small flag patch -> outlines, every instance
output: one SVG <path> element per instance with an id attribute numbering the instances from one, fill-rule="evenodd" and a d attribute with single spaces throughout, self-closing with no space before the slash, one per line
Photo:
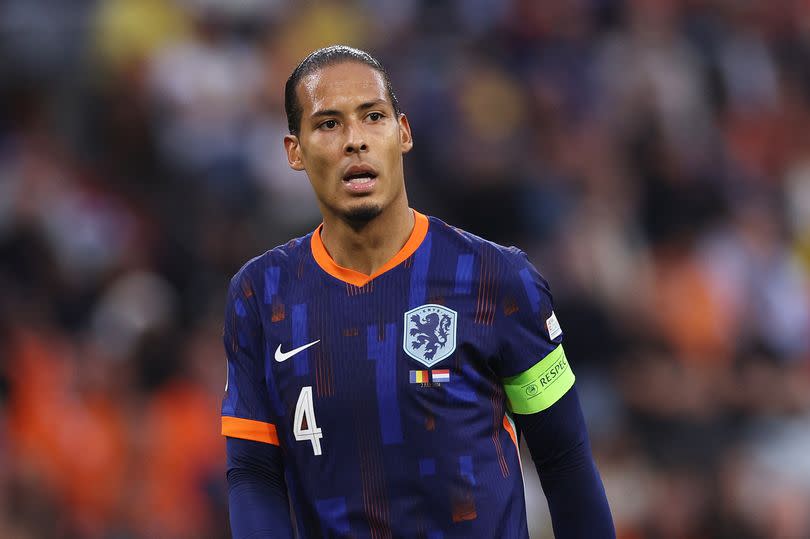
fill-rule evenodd
<path id="1" fill-rule="evenodd" d="M 432 382 L 449 382 L 449 378 L 450 372 L 448 369 L 439 369 L 431 371 L 432 377 Z"/>
<path id="2" fill-rule="evenodd" d="M 428 383 L 429 381 L 428 371 L 424 370 L 410 370 L 410 383 Z"/>

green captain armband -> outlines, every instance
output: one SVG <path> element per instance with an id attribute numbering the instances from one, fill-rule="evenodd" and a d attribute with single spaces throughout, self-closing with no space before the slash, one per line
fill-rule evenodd
<path id="1" fill-rule="evenodd" d="M 527 370 L 518 375 L 504 379 L 503 383 L 511 411 L 520 414 L 533 414 L 548 408 L 561 398 L 574 384 L 575 378 L 561 344 L 543 359 Z"/>

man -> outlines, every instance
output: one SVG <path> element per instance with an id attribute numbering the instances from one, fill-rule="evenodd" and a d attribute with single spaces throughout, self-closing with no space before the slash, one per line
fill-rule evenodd
<path id="1" fill-rule="evenodd" d="M 412 147 L 411 131 L 382 66 L 368 54 L 342 45 L 314 51 L 296 68 L 287 82 L 285 99 L 290 133 L 284 140 L 290 167 L 307 172 L 324 218 L 317 230 L 255 258 L 240 270 L 231 283 L 224 329 L 229 374 L 222 410 L 222 432 L 227 438 L 229 494 L 233 537 L 324 537 L 527 538 L 526 512 L 517 442 L 518 431 L 526 438 L 546 493 L 557 538 L 609 538 L 615 535 L 601 480 L 592 460 L 585 427 L 547 284 L 519 250 L 495 245 L 409 208 L 404 182 L 403 157 Z"/>

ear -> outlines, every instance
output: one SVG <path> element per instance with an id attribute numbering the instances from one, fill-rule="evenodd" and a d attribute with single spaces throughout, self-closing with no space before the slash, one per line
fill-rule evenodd
<path id="1" fill-rule="evenodd" d="M 300 143 L 299 138 L 295 135 L 290 134 L 284 137 L 284 144 L 288 159 L 288 164 L 293 170 L 300 171 L 304 170 L 304 167 L 302 159 Z"/>
<path id="2" fill-rule="evenodd" d="M 410 126 L 406 115 L 401 113 L 399 116 L 398 120 L 400 135 L 400 144 L 402 153 L 404 154 L 410 151 L 413 146 L 413 140 Z"/>

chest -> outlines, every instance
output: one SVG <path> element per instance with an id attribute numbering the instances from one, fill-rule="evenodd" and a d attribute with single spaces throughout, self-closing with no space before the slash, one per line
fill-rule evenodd
<path id="1" fill-rule="evenodd" d="M 444 422 L 463 424 L 491 416 L 491 399 L 496 383 L 489 364 L 496 352 L 493 324 L 494 315 L 484 311 L 479 295 L 457 290 L 452 283 L 433 282 L 424 287 L 422 301 L 415 301 L 410 287 L 389 285 L 375 281 L 365 287 L 325 290 L 309 290 L 287 295 L 268 307 L 264 330 L 268 391 L 287 427 L 290 440 L 311 440 L 315 451 L 313 424 L 324 433 L 365 424 L 383 444 L 396 444 L 406 439 L 409 432 L 422 436 Z"/>

